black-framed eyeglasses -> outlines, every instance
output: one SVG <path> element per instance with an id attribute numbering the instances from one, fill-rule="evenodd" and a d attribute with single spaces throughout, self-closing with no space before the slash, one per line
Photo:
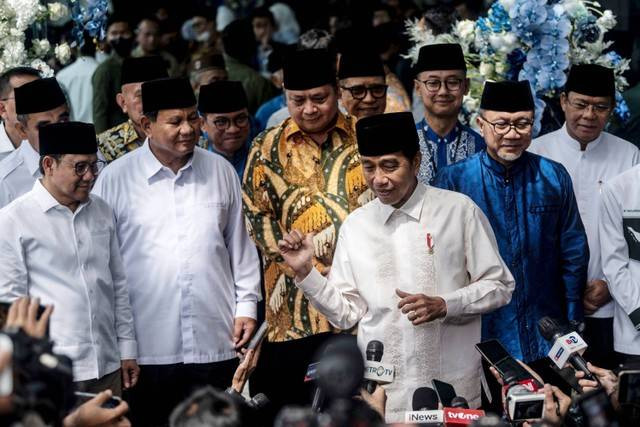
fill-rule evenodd
<path id="1" fill-rule="evenodd" d="M 219 131 L 224 131 L 230 128 L 232 120 L 226 117 L 219 117 L 212 121 L 214 125 Z M 232 119 L 234 124 L 237 128 L 244 128 L 249 125 L 250 119 L 247 114 L 242 114 Z"/>
<path id="2" fill-rule="evenodd" d="M 106 162 L 102 160 L 97 160 L 93 162 L 79 162 L 73 163 L 69 161 L 61 160 L 73 167 L 75 172 L 77 176 L 82 177 L 90 170 L 94 176 L 99 174 L 103 170 L 106 165 Z"/>
<path id="3" fill-rule="evenodd" d="M 455 92 L 461 89 L 462 83 L 464 79 L 456 78 L 449 78 L 445 80 L 434 79 L 422 80 L 417 80 L 423 84 L 427 91 L 432 92 L 437 92 L 441 89 L 443 82 L 447 91 L 451 92 Z"/>
<path id="4" fill-rule="evenodd" d="M 361 100 L 367 96 L 367 92 L 370 93 L 373 98 L 379 99 L 385 97 L 387 92 L 388 86 L 385 84 L 375 84 L 373 85 L 357 85 L 348 87 L 344 86 L 341 86 L 342 89 L 349 91 L 351 95 L 354 99 Z"/>
<path id="5" fill-rule="evenodd" d="M 577 110 L 582 111 L 587 110 L 590 106 L 595 114 L 602 115 L 607 113 L 611 110 L 611 105 L 607 104 L 593 104 L 589 103 L 579 100 L 570 100 L 567 96 L 567 101 L 571 106 Z"/>
<path id="6" fill-rule="evenodd" d="M 491 122 L 481 115 L 479 117 L 487 123 L 492 126 L 494 132 L 498 135 L 505 135 L 510 132 L 512 128 L 520 135 L 525 135 L 530 133 L 532 129 L 533 125 L 533 121 L 524 119 L 513 122 L 501 121 L 495 122 Z"/>

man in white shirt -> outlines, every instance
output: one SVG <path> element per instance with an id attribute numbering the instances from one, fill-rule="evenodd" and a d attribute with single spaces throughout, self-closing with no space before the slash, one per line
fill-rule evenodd
<path id="1" fill-rule="evenodd" d="M 72 120 L 88 123 L 93 123 L 93 92 L 92 77 L 95 71 L 98 66 L 98 62 L 95 58 L 96 47 L 91 37 L 85 36 L 84 43 L 79 49 L 79 56 L 73 63 L 63 68 L 57 73 L 56 78 L 64 89 L 69 99 Z"/>
<path id="2" fill-rule="evenodd" d="M 640 162 L 640 151 L 632 144 L 613 135 L 603 131 L 615 105 L 615 84 L 613 70 L 596 64 L 573 65 L 570 71 L 565 89 L 560 99 L 565 116 L 565 124 L 561 129 L 537 138 L 533 141 L 529 151 L 561 163 L 570 174 L 579 211 L 587 236 L 590 254 L 587 281 L 584 298 L 585 318 L 585 338 L 589 345 L 586 357 L 595 365 L 612 369 L 616 365 L 613 340 L 613 323 L 614 307 L 601 265 L 601 247 L 598 234 L 599 209 L 602 185 L 606 182 Z"/>
<path id="3" fill-rule="evenodd" d="M 95 189 L 114 209 L 136 325 L 141 379 L 131 398 L 133 425 L 166 425 L 169 412 L 195 388 L 207 384 L 225 389 L 230 383 L 237 364 L 236 351 L 249 340 L 255 327 L 260 278 L 257 251 L 249 239 L 243 220 L 240 184 L 234 169 L 224 158 L 195 146 L 200 134 L 201 119 L 196 109 L 196 99 L 187 79 L 157 79 L 142 84 L 143 128 L 148 138 L 142 147 L 112 162 L 99 177 Z"/>
<path id="4" fill-rule="evenodd" d="M 607 281 L 609 290 L 615 302 L 613 327 L 614 339 L 614 347 L 620 363 L 640 362 L 640 293 L 640 192 L 637 185 L 640 180 L 640 164 L 607 182 L 602 188 L 599 230 L 602 258 L 602 268 Z"/>
<path id="5" fill-rule="evenodd" d="M 7 70 L 0 75 L 0 117 L 2 121 L 0 124 L 0 161 L 20 146 L 22 139 L 16 127 L 17 117 L 16 119 L 14 89 L 24 84 L 40 78 L 39 71 L 29 67 L 16 67 Z"/>
<path id="6" fill-rule="evenodd" d="M 31 190 L 36 180 L 42 176 L 39 167 L 39 127 L 51 123 L 65 122 L 69 120 L 69 112 L 64 94 L 55 78 L 47 78 L 34 80 L 15 89 L 15 106 L 17 118 L 16 128 L 23 143 L 0 163 L 0 209 L 18 197 Z"/>
<path id="7" fill-rule="evenodd" d="M 411 113 L 389 113 L 360 119 L 356 125 L 358 146 L 367 183 L 378 198 L 349 214 L 341 228 L 331 270 L 327 279 L 312 267 L 313 244 L 311 234 L 305 235 L 294 229 L 278 242 L 283 258 L 296 274 L 296 284 L 305 294 L 311 303 L 337 327 L 347 329 L 358 324 L 358 343 L 363 352 L 369 340 L 380 340 L 386 347 L 381 362 L 393 364 L 396 370 L 395 381 L 385 387 L 387 395 L 386 422 L 402 422 L 405 411 L 410 410 L 413 391 L 434 378 L 449 382 L 473 405 L 479 406 L 481 368 L 479 356 L 473 347 L 480 339 L 481 314 L 509 303 L 515 282 L 499 254 L 496 241 L 488 221 L 480 209 L 466 196 L 424 185 L 416 180 L 421 158 L 418 137 Z"/>
<path id="8" fill-rule="evenodd" d="M 47 125 L 40 128 L 40 145 L 41 157 L 39 163 L 43 178 L 35 182 L 31 191 L 17 199 L 0 211 L 0 298 L 13 299 L 26 295 L 39 298 L 42 303 L 54 305 L 50 328 L 55 351 L 68 356 L 73 360 L 74 379 L 78 389 L 96 393 L 108 389 L 119 396 L 122 386 L 128 388 L 135 385 L 139 370 L 136 363 L 137 351 L 133 320 L 112 210 L 104 201 L 90 192 L 102 162 L 97 160 L 97 147 L 93 125 L 74 122 Z"/>

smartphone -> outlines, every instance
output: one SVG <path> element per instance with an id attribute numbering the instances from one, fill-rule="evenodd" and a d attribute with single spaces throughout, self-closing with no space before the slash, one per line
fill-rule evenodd
<path id="1" fill-rule="evenodd" d="M 83 404 L 97 396 L 97 394 L 93 393 L 82 392 L 76 391 L 75 393 L 77 406 Z M 114 408 L 118 406 L 123 400 L 117 396 L 113 396 L 101 405 L 104 408 Z"/>
<path id="2" fill-rule="evenodd" d="M 9 309 L 13 302 L 0 301 L 0 329 L 4 329 L 7 320 Z M 37 320 L 41 317 L 46 308 L 42 305 L 39 305 L 37 312 Z M 46 337 L 49 337 L 49 326 L 47 323 L 47 328 L 45 334 Z"/>
<path id="3" fill-rule="evenodd" d="M 503 379 L 507 373 L 515 376 L 514 380 L 517 381 L 531 379 L 532 375 L 511 356 L 498 340 L 494 339 L 482 342 L 475 345 L 476 349 L 489 364 L 495 368 Z"/>
<path id="4" fill-rule="evenodd" d="M 260 326 L 246 346 L 246 349 L 250 350 L 256 348 L 264 337 L 266 333 L 267 329 L 267 323 L 265 320 Z"/>
<path id="5" fill-rule="evenodd" d="M 451 384 L 435 379 L 433 379 L 431 383 L 443 407 L 451 407 L 451 401 L 457 396 L 454 388 Z"/>
<path id="6" fill-rule="evenodd" d="M 622 370 L 619 374 L 619 394 L 618 399 L 621 404 L 626 404 L 631 403 L 636 404 L 640 404 L 640 370 Z"/>
<path id="7" fill-rule="evenodd" d="M 607 427 L 618 426 L 615 411 L 608 396 L 604 388 L 599 388 L 597 389 L 579 396 L 576 403 L 584 415 L 585 422 L 587 427 Z"/>

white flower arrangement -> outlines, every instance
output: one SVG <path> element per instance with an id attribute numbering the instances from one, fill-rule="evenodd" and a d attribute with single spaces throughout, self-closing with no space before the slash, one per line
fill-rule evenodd
<path id="1" fill-rule="evenodd" d="M 55 3 L 49 3 L 47 6 L 50 21 L 60 21 L 70 17 L 70 13 L 69 8 L 65 5 L 56 1 Z"/>
<path id="2" fill-rule="evenodd" d="M 56 57 L 61 64 L 66 64 L 70 61 L 71 57 L 71 49 L 69 45 L 70 44 L 64 43 L 60 44 L 55 47 L 54 52 Z"/>
<path id="3" fill-rule="evenodd" d="M 461 44 L 467 66 L 467 75 L 471 81 L 470 93 L 462 103 L 466 123 L 474 125 L 472 118 L 477 111 L 477 104 L 468 99 L 479 99 L 485 80 L 528 80 L 536 97 L 536 131 L 537 133 L 545 103 L 543 99 L 558 97 L 566 81 L 566 74 L 572 64 L 595 63 L 614 69 L 617 93 L 616 116 L 624 121 L 629 116 L 629 112 L 620 93 L 629 85 L 622 74 L 629 69 L 629 61 L 610 50 L 611 42 L 604 42 L 605 33 L 616 26 L 616 18 L 610 10 L 601 11 L 598 2 L 590 0 L 499 0 L 494 2 L 486 15 L 474 21 L 465 20 L 455 23 L 448 34 L 435 35 L 420 20 L 406 21 L 407 33 L 413 45 L 406 56 L 415 64 L 421 46 L 438 43 L 456 43 Z"/>

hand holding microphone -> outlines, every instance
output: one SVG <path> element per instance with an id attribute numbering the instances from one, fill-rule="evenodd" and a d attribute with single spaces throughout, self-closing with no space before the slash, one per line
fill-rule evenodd
<path id="1" fill-rule="evenodd" d="M 549 342 L 553 344 L 548 356 L 556 365 L 561 370 L 567 362 L 576 370 L 584 373 L 586 379 L 598 382 L 598 379 L 589 371 L 586 360 L 581 355 L 588 346 L 576 331 L 571 331 L 565 326 L 561 325 L 552 318 L 545 316 L 538 321 L 539 333 Z"/>

